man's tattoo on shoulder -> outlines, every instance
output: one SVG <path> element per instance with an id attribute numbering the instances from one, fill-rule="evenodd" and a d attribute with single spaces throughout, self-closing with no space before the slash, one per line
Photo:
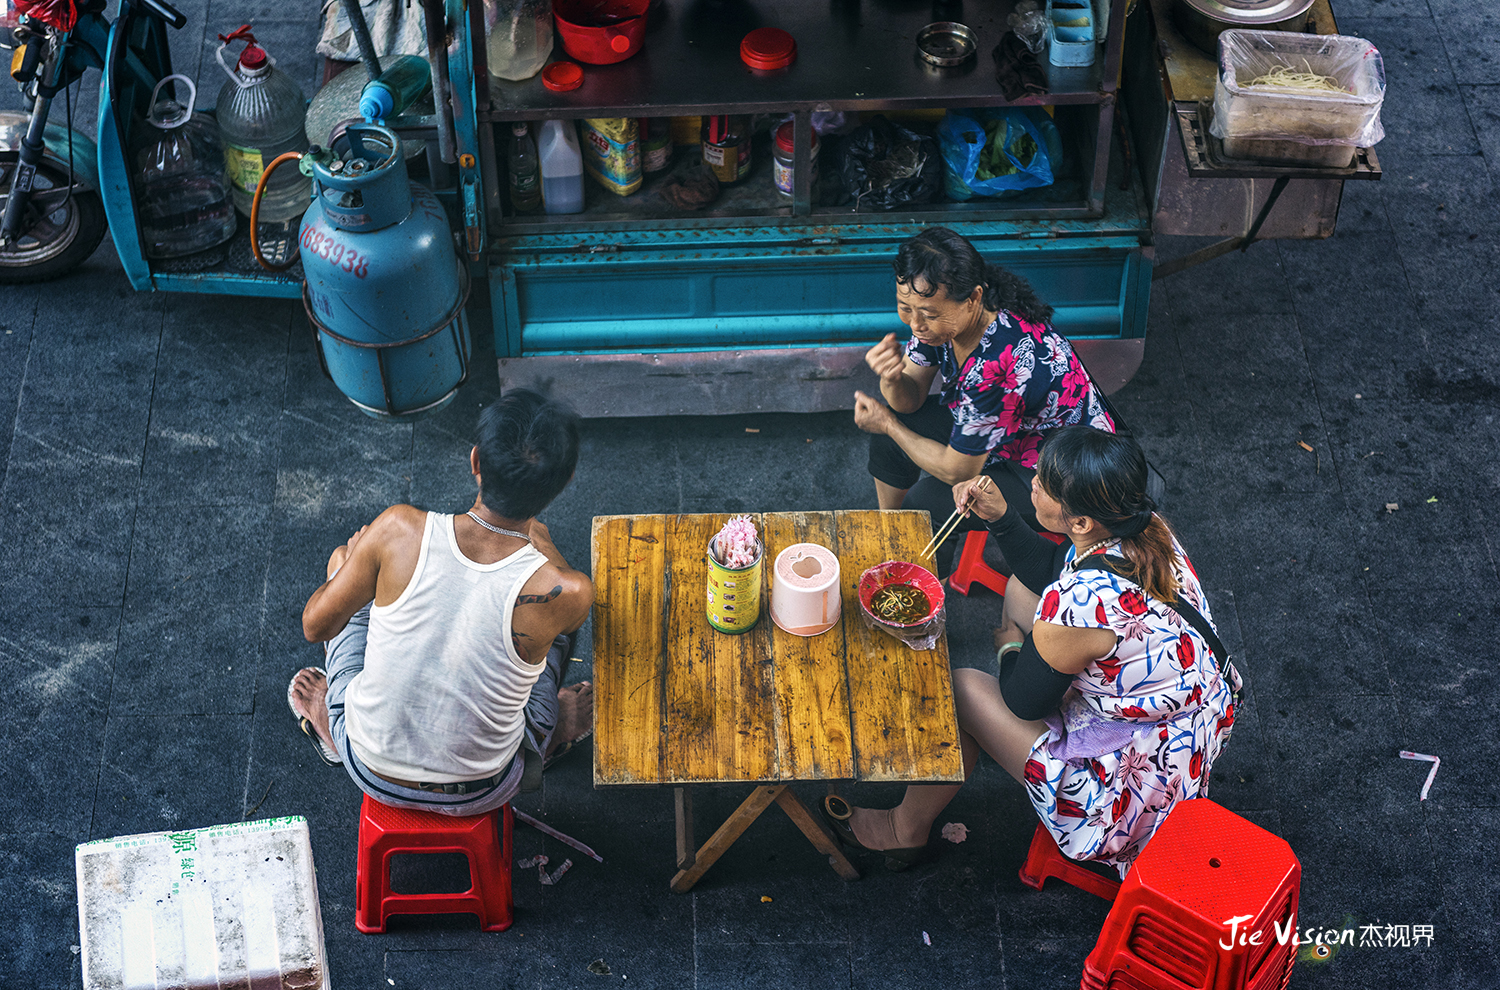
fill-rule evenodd
<path id="1" fill-rule="evenodd" d="M 529 662 L 529 658 L 526 651 L 523 647 L 521 639 L 531 639 L 527 634 L 512 630 L 512 644 L 516 654 Z"/>
<path id="2" fill-rule="evenodd" d="M 550 602 L 560 596 L 563 590 L 561 585 L 557 585 L 547 593 L 542 595 L 524 594 L 520 595 L 517 599 L 516 605 L 534 604 L 538 604 Z"/>

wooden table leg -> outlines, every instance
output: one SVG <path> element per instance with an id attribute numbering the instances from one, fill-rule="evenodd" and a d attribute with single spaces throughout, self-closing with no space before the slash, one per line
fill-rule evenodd
<path id="1" fill-rule="evenodd" d="M 692 866 L 679 871 L 672 880 L 670 886 L 673 892 L 686 893 L 763 811 L 787 789 L 787 785 L 766 785 L 757 787 L 696 853 Z"/>
<path id="2" fill-rule="evenodd" d="M 837 840 L 827 832 L 823 824 L 815 819 L 790 788 L 785 788 L 774 799 L 816 848 L 829 857 L 830 864 L 839 875 L 846 880 L 860 880 L 860 874 L 843 853 Z"/>
<path id="3" fill-rule="evenodd" d="M 674 798 L 676 818 L 676 839 L 677 865 L 681 871 L 693 867 L 696 857 L 696 844 L 694 838 L 694 825 L 692 792 L 688 787 L 680 786 L 674 788 Z"/>

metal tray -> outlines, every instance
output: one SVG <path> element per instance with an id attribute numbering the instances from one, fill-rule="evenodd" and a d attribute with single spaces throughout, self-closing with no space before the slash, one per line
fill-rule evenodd
<path id="1" fill-rule="evenodd" d="M 1212 111 L 1210 103 L 1176 103 L 1175 107 L 1189 176 L 1196 178 L 1271 178 L 1275 177 L 1379 180 L 1382 174 L 1377 156 L 1372 148 L 1356 148 L 1354 159 L 1349 167 L 1308 167 L 1235 159 L 1225 155 L 1221 141 L 1208 130 Z"/>

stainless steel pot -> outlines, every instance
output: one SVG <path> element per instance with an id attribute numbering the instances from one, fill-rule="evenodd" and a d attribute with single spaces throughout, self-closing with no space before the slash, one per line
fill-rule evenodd
<path id="1" fill-rule="evenodd" d="M 1307 14 L 1315 0 L 1175 0 L 1174 19 L 1179 29 L 1194 45 L 1217 58 L 1217 41 L 1219 33 L 1228 28 L 1244 28 L 1260 30 L 1301 32 L 1306 28 Z"/>

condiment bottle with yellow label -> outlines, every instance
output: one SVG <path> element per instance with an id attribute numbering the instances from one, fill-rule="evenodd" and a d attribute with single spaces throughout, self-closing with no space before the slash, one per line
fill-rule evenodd
<path id="1" fill-rule="evenodd" d="M 734 183 L 747 176 L 751 167 L 751 144 L 748 117 L 733 115 L 704 116 L 701 134 L 703 160 L 721 184 Z"/>

